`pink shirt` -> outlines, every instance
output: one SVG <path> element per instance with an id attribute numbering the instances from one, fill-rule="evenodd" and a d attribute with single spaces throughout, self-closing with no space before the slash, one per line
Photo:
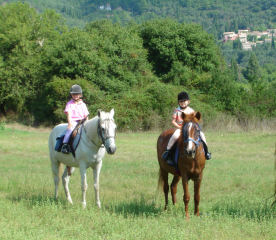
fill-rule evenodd
<path id="1" fill-rule="evenodd" d="M 177 124 L 181 126 L 182 126 L 183 121 L 182 116 L 182 112 L 184 112 L 186 114 L 190 114 L 194 112 L 195 111 L 191 108 L 187 106 L 183 111 L 180 107 L 179 107 L 175 109 L 173 114 L 172 118 L 175 119 Z"/>
<path id="2" fill-rule="evenodd" d="M 77 103 L 76 103 L 71 99 L 66 105 L 66 107 L 64 113 L 68 114 L 66 113 L 70 112 L 71 114 L 71 119 L 74 121 L 76 121 L 84 119 L 89 113 L 89 112 L 85 103 L 81 100 Z"/>

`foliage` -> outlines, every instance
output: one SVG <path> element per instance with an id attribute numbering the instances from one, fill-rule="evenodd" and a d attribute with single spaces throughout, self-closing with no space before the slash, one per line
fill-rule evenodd
<path id="1" fill-rule="evenodd" d="M 220 65 L 220 58 L 218 49 L 214 42 L 213 37 L 203 31 L 200 25 L 192 24 L 181 24 L 169 19 L 164 19 L 160 20 L 154 20 L 146 22 L 142 25 L 141 36 L 143 38 L 144 46 L 148 51 L 148 60 L 153 64 L 153 68 L 157 76 L 168 74 L 175 62 L 181 63 L 191 69 L 201 72 L 208 72 Z"/>
<path id="2" fill-rule="evenodd" d="M 78 84 L 82 86 L 85 100 L 88 106 L 91 116 L 95 116 L 97 108 L 109 111 L 114 108 L 119 129 L 146 130 L 166 126 L 177 103 L 175 99 L 179 92 L 185 90 L 194 95 L 190 105 L 195 109 L 210 114 L 209 109 L 230 113 L 242 120 L 256 116 L 260 118 L 275 116 L 275 83 L 276 69 L 271 61 L 276 53 L 266 43 L 253 49 L 254 54 L 233 47 L 233 43 L 228 42 L 221 46 L 229 57 L 232 53 L 231 68 L 227 67 L 212 36 L 202 29 L 201 25 L 180 23 L 171 19 L 157 19 L 138 24 L 134 22 L 124 25 L 106 20 L 90 22 L 84 29 L 72 28 L 68 31 L 61 17 L 52 11 L 46 11 L 40 14 L 26 4 L 18 3 L 0 7 L 0 47 L 0 64 L 1 88 L 0 113 L 2 117 L 26 119 L 29 124 L 54 124 L 66 121 L 64 110 L 71 84 Z M 267 61 L 257 58 L 271 56 Z"/>
<path id="3" fill-rule="evenodd" d="M 260 76 L 260 68 L 258 60 L 255 53 L 253 52 L 251 55 L 250 60 L 249 58 L 248 64 L 246 70 L 246 75 L 247 79 L 251 82 L 254 82 L 258 80 Z"/>

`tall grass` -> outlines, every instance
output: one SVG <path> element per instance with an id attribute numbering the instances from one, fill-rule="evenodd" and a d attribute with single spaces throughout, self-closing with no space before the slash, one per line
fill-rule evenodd
<path id="1" fill-rule="evenodd" d="M 54 188 L 47 147 L 49 132 L 42 129 L 35 132 L 23 130 L 18 130 L 6 126 L 0 129 L 0 214 L 0 239 L 138 239 L 273 239 L 276 235 L 276 209 L 272 206 L 275 182 L 274 161 L 275 144 L 276 134 L 262 131 L 258 132 L 230 132 L 204 131 L 213 157 L 206 165 L 201 190 L 200 217 L 193 216 L 193 183 L 189 183 L 191 198 L 189 209 L 191 216 L 189 222 L 185 221 L 182 186 L 180 182 L 177 195 L 178 203 L 174 206 L 170 203 L 167 211 L 163 211 L 164 203 L 163 194 L 157 191 L 158 165 L 156 157 L 156 141 L 159 133 L 119 133 L 116 139 L 117 151 L 113 156 L 106 155 L 103 161 L 103 165 L 100 177 L 100 197 L 103 209 L 96 209 L 94 198 L 92 170 L 88 169 L 87 209 L 82 209 L 81 200 L 81 188 L 79 171 L 75 171 L 70 180 L 70 190 L 74 205 L 69 205 L 66 201 L 62 185 L 60 184 L 58 201 L 53 200 Z"/>

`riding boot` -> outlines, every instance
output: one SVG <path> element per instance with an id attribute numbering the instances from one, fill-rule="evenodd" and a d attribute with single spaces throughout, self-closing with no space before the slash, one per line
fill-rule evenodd
<path id="1" fill-rule="evenodd" d="M 206 160 L 210 160 L 211 158 L 211 154 L 208 150 L 208 148 L 207 144 L 203 141 L 202 141 L 205 154 L 205 156 Z"/>
<path id="2" fill-rule="evenodd" d="M 171 154 L 170 150 L 165 151 L 162 155 L 162 157 L 169 165 L 173 165 L 173 161 L 171 159 Z"/>
<path id="3" fill-rule="evenodd" d="M 61 150 L 62 153 L 69 154 L 71 151 L 70 146 L 66 143 L 64 143 Z"/>
<path id="4" fill-rule="evenodd" d="M 170 157 L 170 151 L 169 150 L 165 151 L 162 155 L 162 157 L 166 162 Z"/>

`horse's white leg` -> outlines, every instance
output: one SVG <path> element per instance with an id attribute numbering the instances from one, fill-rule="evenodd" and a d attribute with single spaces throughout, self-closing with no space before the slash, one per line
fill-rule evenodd
<path id="1" fill-rule="evenodd" d="M 99 195 L 99 178 L 100 172 L 102 165 L 102 161 L 100 161 L 97 165 L 97 166 L 93 168 L 94 185 L 95 197 L 95 202 L 98 207 L 101 208 L 101 205 Z"/>
<path id="2" fill-rule="evenodd" d="M 69 176 L 68 171 L 67 167 L 66 167 L 62 176 L 62 180 L 64 188 L 66 198 L 69 203 L 73 204 L 70 194 L 69 190 L 69 186 L 70 174 Z M 74 172 L 75 168 L 73 167 L 71 167 L 71 175 Z"/>
<path id="3" fill-rule="evenodd" d="M 86 206 L 86 193 L 88 186 L 86 176 L 86 165 L 84 164 L 82 164 L 79 166 L 81 178 L 82 192 L 82 204 L 85 209 Z"/>
<path id="4" fill-rule="evenodd" d="M 55 193 L 54 198 L 57 199 L 58 195 L 58 191 L 59 179 L 60 181 L 59 176 L 60 167 L 61 163 L 60 162 L 56 160 L 57 161 L 52 161 L 52 171 L 54 180 L 55 188 Z"/>

